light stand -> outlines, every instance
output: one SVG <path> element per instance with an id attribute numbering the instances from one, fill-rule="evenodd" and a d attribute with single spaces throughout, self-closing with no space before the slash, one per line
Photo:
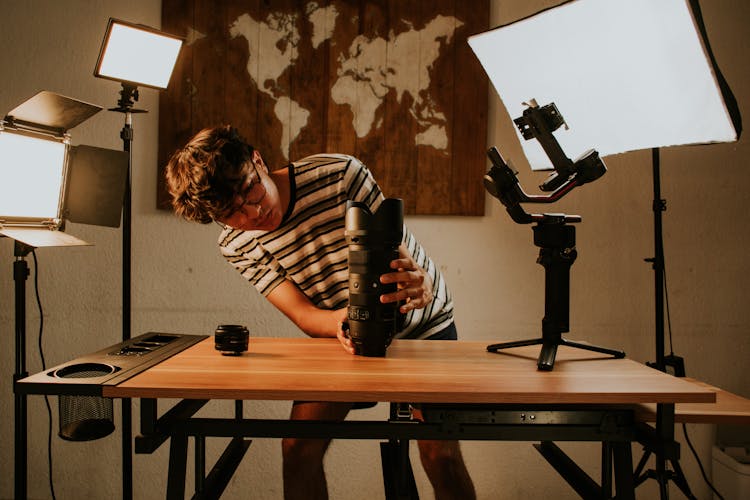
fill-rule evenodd
<path id="1" fill-rule="evenodd" d="M 26 376 L 26 281 L 29 274 L 26 256 L 36 248 L 90 245 L 64 232 L 65 219 L 88 224 L 110 226 L 119 224 L 122 191 L 117 192 L 122 178 L 122 153 L 89 146 L 71 146 L 68 131 L 100 111 L 100 107 L 43 90 L 9 112 L 0 122 L 0 235 L 14 240 L 15 323 L 16 363 L 13 383 Z M 28 432 L 26 395 L 15 391 L 15 441 L 14 498 L 27 498 L 27 455 Z"/>
<path id="2" fill-rule="evenodd" d="M 575 227 L 569 224 L 580 222 L 581 216 L 560 214 L 528 214 L 521 208 L 520 203 L 550 203 L 559 199 L 576 187 L 597 179 L 606 172 L 606 168 L 594 150 L 574 162 L 567 158 L 551 133 L 565 122 L 553 103 L 540 108 L 533 100 L 523 116 L 515 120 L 526 139 L 536 138 L 551 158 L 556 171 L 542 186 L 543 191 L 554 191 L 548 195 L 528 195 L 522 189 L 515 174 L 494 147 L 487 152 L 493 166 L 484 178 L 484 183 L 488 192 L 502 202 L 513 220 L 520 224 L 534 223 L 534 244 L 541 249 L 538 260 L 545 270 L 545 313 L 542 323 L 542 337 L 538 338 L 489 345 L 486 350 L 493 352 L 509 348 L 542 344 L 537 364 L 539 370 L 549 371 L 553 369 L 558 346 L 562 345 L 601 353 L 620 358 L 625 356 L 625 352 L 567 340 L 561 334 L 569 331 L 569 282 L 570 269 L 576 258 Z"/>
<path id="3" fill-rule="evenodd" d="M 650 426 L 642 425 L 639 430 L 644 447 L 644 452 L 634 471 L 635 487 L 652 478 L 657 482 L 661 498 L 668 498 L 668 483 L 672 480 L 687 498 L 695 499 L 679 463 L 680 453 L 679 446 L 674 440 L 674 427 L 663 423 L 664 417 L 662 408 L 657 414 L 657 433 Z M 674 355 L 670 350 L 670 355 L 665 355 L 664 327 L 665 315 L 665 262 L 662 231 L 662 215 L 666 208 L 666 200 L 661 198 L 660 153 L 658 148 L 652 148 L 653 202 L 652 207 L 654 215 L 654 257 L 645 259 L 652 264 L 654 275 L 655 323 L 655 343 L 656 361 L 646 365 L 667 373 L 667 367 L 671 367 L 675 376 L 682 377 L 686 376 L 683 358 Z M 645 468 L 652 453 L 655 459 L 655 468 L 646 470 Z"/>
<path id="4" fill-rule="evenodd" d="M 26 305 L 25 301 L 26 293 L 26 283 L 29 273 L 28 265 L 25 258 L 34 249 L 16 240 L 14 244 L 14 250 L 15 260 L 13 266 L 13 272 L 15 287 L 15 338 L 16 346 L 14 383 L 19 380 L 28 376 L 26 369 Z M 14 407 L 15 423 L 15 433 L 14 494 L 16 499 L 24 499 L 28 497 L 27 488 L 27 395 L 15 392 L 15 403 Z"/>
<path id="5" fill-rule="evenodd" d="M 123 229 L 122 248 L 123 259 L 122 266 L 122 298 L 123 302 L 122 331 L 122 340 L 128 340 L 131 336 L 131 273 L 132 209 L 132 144 L 134 136 L 132 125 L 132 113 L 144 113 L 148 111 L 133 108 L 139 96 L 137 87 L 123 82 L 117 108 L 112 108 L 108 110 L 124 114 L 124 124 L 120 134 L 123 144 L 123 151 L 128 155 L 128 163 L 123 204 L 123 214 L 122 225 Z"/>
<path id="6" fill-rule="evenodd" d="M 122 341 L 131 339 L 131 287 L 132 277 L 131 258 L 132 236 L 132 144 L 134 136 L 131 115 L 147 111 L 133 108 L 139 97 L 138 85 L 164 90 L 168 84 L 183 41 L 181 38 L 141 25 L 110 18 L 94 72 L 96 77 L 117 81 L 121 83 L 120 97 L 115 108 L 109 110 L 124 114 L 124 125 L 120 134 L 124 150 L 128 156 L 127 182 L 123 208 L 122 265 Z M 123 499 L 132 499 L 132 405 L 130 399 L 122 398 L 122 411 Z"/>
<path id="7" fill-rule="evenodd" d="M 662 213 L 667 207 L 660 194 L 659 147 L 736 141 L 742 128 L 737 105 L 711 54 L 697 0 L 575 0 L 471 38 L 469 43 L 481 62 L 511 116 L 519 114 L 519 107 L 530 95 L 553 101 L 565 108 L 569 123 L 576 124 L 571 132 L 560 135 L 560 142 L 568 151 L 578 151 L 594 143 L 603 156 L 652 148 L 654 195 L 654 257 L 646 260 L 652 263 L 654 272 L 656 330 L 655 335 L 656 361 L 649 365 L 662 371 L 673 368 L 675 375 L 685 374 L 683 360 L 672 354 L 665 356 L 664 333 L 665 309 L 664 253 L 662 238 Z M 672 480 L 690 497 L 679 463 L 679 444 L 674 441 L 674 405 L 657 404 L 657 420 L 654 428 L 645 425 L 638 437 L 647 451 L 635 473 L 640 476 L 650 453 L 656 454 L 656 469 L 648 471 L 637 482 L 654 477 L 659 483 L 661 497 L 666 499 L 668 481 Z M 522 148 L 533 170 L 547 168 L 546 160 L 537 148 L 522 142 Z M 666 466 L 672 462 L 673 472 Z"/>
<path id="8" fill-rule="evenodd" d="M 131 84 L 123 82 L 116 108 L 112 108 L 108 110 L 124 114 L 124 124 L 120 134 L 123 144 L 123 151 L 127 153 L 128 159 L 127 177 L 123 204 L 122 235 L 122 341 L 131 339 L 131 313 L 132 309 L 131 300 L 132 264 L 131 260 L 132 250 L 132 144 L 134 137 L 134 132 L 132 126 L 132 114 L 137 113 L 146 113 L 146 110 L 134 109 L 135 102 L 139 99 L 139 95 L 137 87 Z M 122 425 L 123 485 L 123 499 L 132 499 L 132 401 L 124 397 L 121 401 Z"/>
<path id="9" fill-rule="evenodd" d="M 664 327 L 665 319 L 665 262 L 663 242 L 662 215 L 666 208 L 666 200 L 661 198 L 660 161 L 660 148 L 652 148 L 652 157 L 653 200 L 652 207 L 654 218 L 653 228 L 654 232 L 654 257 L 645 259 L 645 261 L 651 263 L 654 273 L 655 325 L 655 362 L 646 364 L 665 373 L 670 366 L 675 376 L 682 377 L 686 376 L 683 358 L 675 355 L 671 350 L 669 355 L 665 355 L 665 331 Z"/>

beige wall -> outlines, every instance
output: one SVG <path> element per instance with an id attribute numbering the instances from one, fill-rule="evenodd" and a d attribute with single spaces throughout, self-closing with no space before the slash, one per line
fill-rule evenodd
<path id="1" fill-rule="evenodd" d="M 686 361 L 688 374 L 750 398 L 748 373 L 750 313 L 746 303 L 746 276 L 750 267 L 744 253 L 749 243 L 744 221 L 748 199 L 750 149 L 745 136 L 738 143 L 662 150 L 662 196 L 668 200 L 664 231 L 674 348 Z M 225 264 L 215 250 L 216 227 L 188 224 L 154 208 L 158 110 L 158 93 L 143 89 L 139 105 L 150 112 L 135 117 L 133 220 L 133 335 L 153 330 L 209 334 L 218 323 L 246 323 L 256 335 L 296 336 L 301 334 Z M 568 196 L 550 211 L 582 214 L 584 221 L 578 228 L 579 257 L 571 272 L 571 338 L 622 349 L 639 362 L 654 360 L 653 271 L 642 259 L 653 256 L 650 153 L 638 152 L 607 159 L 608 175 Z M 457 324 L 464 339 L 495 341 L 538 336 L 543 308 L 543 269 L 535 263 L 537 249 L 531 244 L 531 228 L 514 225 L 497 201 L 488 198 L 485 217 L 411 217 L 407 222 L 442 266 L 456 298 Z M 160 26 L 159 0 L 0 0 L 0 114 L 44 89 L 105 106 L 115 106 L 119 85 L 91 76 L 107 18 L 114 17 Z M 49 367 L 120 341 L 120 231 L 72 224 L 68 232 L 94 243 L 94 247 L 38 249 L 40 292 L 45 314 L 44 348 Z M 464 450 L 481 499 L 539 495 L 572 498 L 573 494 L 528 443 L 466 443 Z M 52 439 L 57 498 L 114 498 L 120 495 L 120 438 L 119 433 L 91 443 L 71 443 Z M 750 5 L 745 0 L 715 0 L 701 3 L 715 56 L 747 117 L 750 98 L 748 59 Z M 14 371 L 12 241 L 0 240 L 0 498 L 12 497 L 12 375 Z M 377 444 L 336 441 L 327 460 L 332 498 L 377 497 L 382 494 Z M 224 498 L 242 498 L 251 490 L 255 498 L 281 498 L 280 454 L 277 440 L 256 440 Z M 46 459 L 47 415 L 42 397 L 30 397 L 29 496 L 48 499 Z M 521 168 L 521 181 L 529 190 L 540 181 L 522 166 L 511 123 L 493 91 L 491 95 L 489 145 L 496 145 Z M 152 455 L 134 456 L 136 499 L 161 498 L 165 489 L 167 447 Z M 104 111 L 73 130 L 73 143 L 120 149 L 121 115 Z M 551 1 L 492 1 L 491 24 L 497 25 L 560 2 Z M 41 369 L 36 347 L 38 319 L 29 280 L 28 367 L 32 373 Z M 713 427 L 689 425 L 689 431 L 709 472 Z M 565 445 L 596 477 L 600 451 L 592 444 Z M 288 403 L 248 403 L 246 412 L 254 416 L 283 417 L 288 413 Z M 682 462 L 693 490 L 702 498 L 710 498 L 686 446 Z M 423 498 L 431 497 L 416 458 L 415 462 Z M 230 406 L 216 403 L 205 413 L 229 415 Z M 386 415 L 383 405 L 356 415 L 361 418 Z M 655 494 L 653 480 L 637 490 L 640 498 Z M 219 451 L 219 446 L 209 445 L 210 461 Z M 53 397 L 53 430 L 57 426 L 56 401 Z M 634 458 L 640 458 L 640 448 L 634 445 Z"/>

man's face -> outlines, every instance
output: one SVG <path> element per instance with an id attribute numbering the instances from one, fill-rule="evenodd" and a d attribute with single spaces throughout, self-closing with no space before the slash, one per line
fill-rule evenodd
<path id="1" fill-rule="evenodd" d="M 243 190 L 235 199 L 234 207 L 228 214 L 216 219 L 221 223 L 232 228 L 244 230 L 261 230 L 268 231 L 276 229 L 282 221 L 283 213 L 277 187 L 269 175 L 268 170 L 260 155 L 256 149 L 248 163 L 248 171 Z"/>

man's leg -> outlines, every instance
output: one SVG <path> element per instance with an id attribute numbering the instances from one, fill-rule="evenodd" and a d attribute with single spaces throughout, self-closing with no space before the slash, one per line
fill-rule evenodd
<path id="1" fill-rule="evenodd" d="M 421 440 L 417 442 L 423 467 L 433 487 L 436 500 L 451 499 L 474 500 L 476 496 L 474 487 L 464 462 L 458 441 L 434 440 Z M 424 420 L 420 408 L 412 408 L 413 419 Z"/>
<path id="2" fill-rule="evenodd" d="M 286 500 L 303 499 L 315 500 L 328 498 L 327 485 L 323 465 L 323 458 L 331 440 L 327 439 L 313 439 L 283 438 L 282 444 L 284 496 Z M 307 402 L 294 402 L 290 416 L 290 420 L 330 420 L 334 421 L 343 420 L 351 407 L 351 403 Z"/>
<path id="3" fill-rule="evenodd" d="M 436 500 L 453 499 L 471 500 L 477 498 L 472 481 L 465 466 L 458 441 L 423 440 L 417 442 L 423 467 L 433 487 Z"/>

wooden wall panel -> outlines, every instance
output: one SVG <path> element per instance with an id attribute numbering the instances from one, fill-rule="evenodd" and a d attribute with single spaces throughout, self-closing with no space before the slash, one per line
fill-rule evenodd
<path id="1" fill-rule="evenodd" d="M 250 43 L 244 37 L 234 36 L 230 34 L 227 39 L 227 48 L 224 63 L 227 69 L 224 73 L 224 114 L 219 118 L 222 123 L 232 124 L 250 141 L 257 136 L 259 128 L 258 123 L 258 104 L 260 99 L 259 92 L 248 72 L 249 52 Z M 249 10 L 255 12 L 259 7 L 259 0 L 231 0 L 226 3 L 225 9 L 224 26 L 228 27 Z M 195 128 L 213 125 L 196 123 Z"/>
<path id="2" fill-rule="evenodd" d="M 484 192 L 481 180 L 486 168 L 486 147 L 488 80 L 465 39 L 488 28 L 489 0 L 467 2 L 460 0 L 324 0 L 304 2 L 297 0 L 163 0 L 163 29 L 187 38 L 171 83 L 160 102 L 159 181 L 159 207 L 166 208 L 168 196 L 164 193 L 163 168 L 171 153 L 202 128 L 230 123 L 260 150 L 271 169 L 316 152 L 336 152 L 357 155 L 373 172 L 386 196 L 403 198 L 407 214 L 483 215 Z"/>
<path id="3" fill-rule="evenodd" d="M 192 45 L 183 45 L 168 88 L 160 94 L 159 103 L 159 119 L 157 197 L 157 207 L 162 208 L 170 207 L 170 201 L 163 172 L 166 164 L 171 154 L 191 137 L 193 131 L 191 99 L 192 87 L 189 76 L 192 72 L 193 50 Z M 193 20 L 193 0 L 163 0 L 162 7 L 164 11 L 168 11 L 173 13 L 172 17 L 162 19 L 162 29 L 167 32 L 187 36 L 186 26 L 192 26 Z"/>
<path id="4" fill-rule="evenodd" d="M 452 164 L 451 168 L 453 185 L 464 186 L 464 189 L 454 189 L 450 198 L 452 215 L 472 215 L 483 212 L 484 202 L 484 192 L 481 180 L 483 175 L 477 177 L 476 166 L 472 160 L 480 149 L 484 158 L 487 147 L 487 131 L 486 127 L 488 111 L 488 96 L 489 82 L 478 60 L 467 43 L 456 43 L 453 72 L 456 77 L 453 98 L 456 115 L 452 121 L 454 125 L 451 140 L 453 145 Z M 486 23 L 487 11 L 479 8 L 473 3 L 456 0 L 455 5 L 457 18 L 464 21 L 471 34 L 478 33 L 472 27 Z"/>

